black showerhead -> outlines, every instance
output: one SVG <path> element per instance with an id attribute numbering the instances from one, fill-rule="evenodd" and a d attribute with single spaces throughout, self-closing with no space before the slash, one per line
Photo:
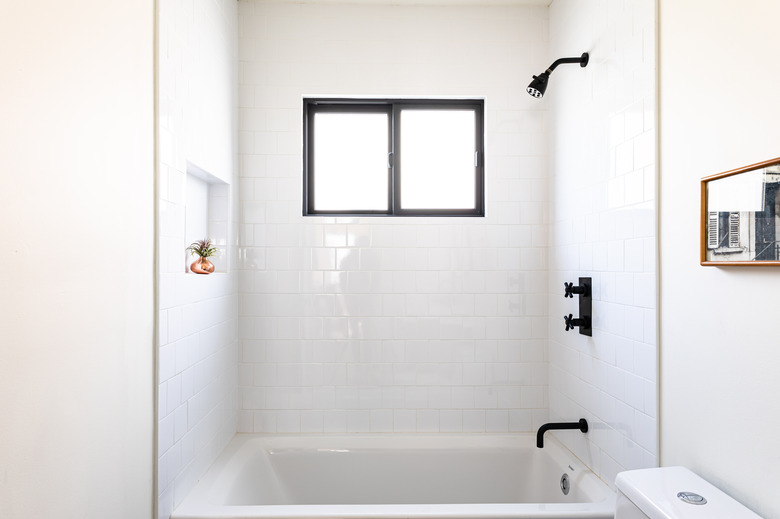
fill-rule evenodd
<path id="1" fill-rule="evenodd" d="M 532 96 L 538 98 L 542 98 L 546 90 L 549 77 L 553 70 L 559 65 L 565 63 L 579 63 L 581 67 L 586 67 L 589 60 L 589 53 L 584 53 L 578 58 L 562 58 L 557 60 L 544 72 L 538 76 L 534 76 L 532 81 L 527 88 L 527 92 Z"/>
<path id="2" fill-rule="evenodd" d="M 527 91 L 530 95 L 534 97 L 539 98 L 543 97 L 547 87 L 547 83 L 549 78 L 549 72 L 544 72 L 538 76 L 534 75 L 531 83 L 527 86 Z"/>

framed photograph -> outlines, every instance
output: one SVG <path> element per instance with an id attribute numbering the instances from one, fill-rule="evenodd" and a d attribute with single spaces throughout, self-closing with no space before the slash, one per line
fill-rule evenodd
<path id="1" fill-rule="evenodd" d="M 740 265 L 745 266 L 765 266 L 780 265 L 780 157 L 707 177 L 701 179 L 701 236 L 700 255 L 701 265 L 708 266 Z"/>

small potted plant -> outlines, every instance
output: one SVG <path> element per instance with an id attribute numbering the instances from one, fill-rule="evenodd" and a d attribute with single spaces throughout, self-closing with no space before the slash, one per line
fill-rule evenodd
<path id="1" fill-rule="evenodd" d="M 214 272 L 215 268 L 214 264 L 206 258 L 217 255 L 219 253 L 219 249 L 215 247 L 212 240 L 204 237 L 204 239 L 194 242 L 185 250 L 190 251 L 191 255 L 196 255 L 200 258 L 190 265 L 190 270 L 195 273 L 200 274 L 209 274 Z"/>

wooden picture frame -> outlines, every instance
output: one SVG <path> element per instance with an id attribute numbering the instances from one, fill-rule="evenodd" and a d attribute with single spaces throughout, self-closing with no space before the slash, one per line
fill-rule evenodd
<path id="1" fill-rule="evenodd" d="M 701 178 L 701 211 L 700 264 L 704 266 L 780 266 L 780 157 Z"/>

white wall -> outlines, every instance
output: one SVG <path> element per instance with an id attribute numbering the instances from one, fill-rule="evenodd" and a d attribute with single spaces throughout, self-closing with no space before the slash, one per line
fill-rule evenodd
<path id="1" fill-rule="evenodd" d="M 576 64 L 560 65 L 552 74 L 542 106 L 549 103 L 551 114 L 551 194 L 549 329 L 550 359 L 550 420 L 572 422 L 584 416 L 590 423 L 590 433 L 569 432 L 554 433 L 610 485 L 619 470 L 657 466 L 657 417 L 655 199 L 655 12 L 653 0 L 586 2 L 575 0 L 555 0 L 550 8 L 550 61 L 589 52 L 590 61 L 585 69 Z M 563 314 L 578 315 L 578 299 L 563 299 L 563 282 L 577 282 L 580 276 L 593 278 L 593 338 L 564 329 Z"/>
<path id="2" fill-rule="evenodd" d="M 157 480 L 158 518 L 166 519 L 236 432 L 237 282 L 235 263 L 238 226 L 236 201 L 237 178 L 237 8 L 234 0 L 188 2 L 175 0 L 159 1 L 159 109 L 158 120 L 159 142 L 158 206 L 159 270 L 158 463 Z M 207 212 L 200 217 L 201 234 L 205 226 L 224 256 L 215 261 L 219 271 L 207 276 L 187 272 L 187 266 L 195 259 L 184 252 L 193 238 L 187 226 L 187 209 Z M 186 190 L 188 171 L 204 181 L 199 189 Z"/>
<path id="3" fill-rule="evenodd" d="M 239 430 L 262 432 L 482 432 L 531 431 L 547 418 L 546 311 L 547 180 L 546 110 L 523 92 L 528 72 L 547 66 L 547 8 L 326 5 L 241 1 L 240 8 L 241 195 L 242 199 L 240 336 L 241 340 Z M 326 218 L 301 216 L 301 107 L 303 94 L 327 96 L 485 96 L 487 137 L 487 218 Z"/>
<path id="4" fill-rule="evenodd" d="M 775 498 L 780 451 L 777 447 L 780 424 L 780 378 L 776 375 L 780 359 L 776 331 L 780 271 L 774 268 L 700 267 L 699 263 L 699 178 L 779 156 L 780 128 L 775 122 L 780 111 L 780 97 L 776 94 L 780 76 L 776 63 L 780 42 L 774 21 L 780 16 L 780 4 L 773 0 L 736 1 L 660 0 L 661 240 L 661 464 L 688 466 L 766 518 L 780 518 L 780 505 Z"/>
<path id="5" fill-rule="evenodd" d="M 5 519 L 114 517 L 132 519 L 151 516 L 153 491 L 154 269 L 154 136 L 154 2 L 39 1 L 35 3 L 3 2 L 0 11 L 0 154 L 2 158 L 0 200 L 4 246 L 2 266 L 0 393 L 0 513 Z"/>

